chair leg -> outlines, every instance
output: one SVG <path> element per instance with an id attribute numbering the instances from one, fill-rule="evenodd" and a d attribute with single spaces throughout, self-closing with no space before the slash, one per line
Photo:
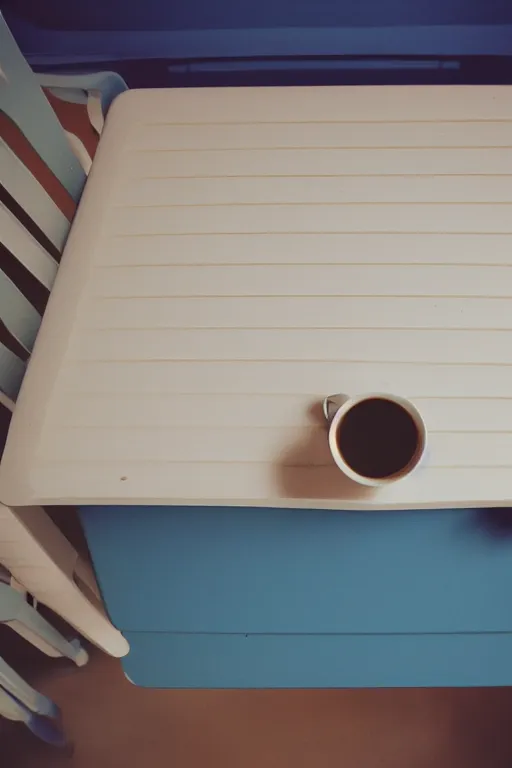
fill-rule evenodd
<path id="1" fill-rule="evenodd" d="M 58 658 L 62 657 L 62 654 L 42 639 L 35 633 L 30 630 L 24 625 L 15 620 L 13 621 L 5 622 L 10 628 L 32 645 L 37 648 L 43 653 L 49 657 Z"/>
<path id="2" fill-rule="evenodd" d="M 14 699 L 0 686 L 0 715 L 7 719 L 14 721 L 24 721 L 25 715 L 21 705 Z"/>
<path id="3" fill-rule="evenodd" d="M 63 656 L 69 658 L 78 666 L 84 666 L 88 660 L 88 655 L 78 639 L 69 641 L 30 605 L 25 604 L 17 619 L 6 623 L 18 633 L 31 643 L 34 636 L 37 642 L 33 643 L 49 656 Z M 44 646 L 50 647 L 51 652 L 47 653 Z"/>
<path id="4" fill-rule="evenodd" d="M 127 641 L 111 623 L 93 590 L 87 589 L 85 594 L 77 584 L 75 573 L 79 563 L 78 554 L 41 507 L 32 507 L 13 509 L 0 504 L 0 560 L 9 570 L 15 579 L 41 602 L 51 608 L 88 639 L 108 653 L 117 657 L 127 655 L 129 648 Z"/>
<path id="5" fill-rule="evenodd" d="M 0 583 L 0 621 L 10 626 L 29 641 L 34 637 L 43 641 L 42 643 L 35 642 L 45 652 L 48 646 L 55 652 L 50 651 L 49 655 L 53 656 L 58 655 L 72 659 L 79 666 L 83 666 L 88 660 L 87 652 L 83 649 L 78 640 L 70 642 L 55 628 L 33 607 L 27 603 L 24 593 L 19 591 L 4 583 Z"/>
<path id="6" fill-rule="evenodd" d="M 33 712 L 49 717 L 55 718 L 59 717 L 60 713 L 59 709 L 52 701 L 35 690 L 0 657 L 0 686 L 13 696 L 17 698 L 21 703 Z"/>
<path id="7" fill-rule="evenodd" d="M 37 635 L 15 620 L 6 622 L 12 629 L 34 646 L 50 657 L 61 657 L 61 653 L 48 644 Z M 8 585 L 22 596 L 25 601 L 27 600 L 27 592 L 12 576 L 9 571 L 0 564 L 0 582 Z"/>
<path id="8" fill-rule="evenodd" d="M 0 686 L 0 715 L 10 720 L 22 722 L 27 726 L 32 733 L 42 740 L 47 743 L 61 748 L 70 746 L 60 725 L 60 718 L 51 718 L 33 712 L 14 696 L 9 693 Z"/>

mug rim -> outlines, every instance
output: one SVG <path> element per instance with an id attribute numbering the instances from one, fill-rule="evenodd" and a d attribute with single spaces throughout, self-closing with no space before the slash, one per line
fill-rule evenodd
<path id="1" fill-rule="evenodd" d="M 330 423 L 328 436 L 330 452 L 337 466 L 352 480 L 360 484 L 373 487 L 384 486 L 408 476 L 417 467 L 425 453 L 427 441 L 427 432 L 424 420 L 416 406 L 407 398 L 389 393 L 376 392 L 362 394 L 354 397 L 348 397 L 335 413 Z M 352 468 L 343 457 L 339 449 L 337 441 L 337 433 L 339 425 L 347 413 L 360 403 L 372 399 L 387 400 L 398 405 L 405 410 L 415 423 L 419 438 L 414 454 L 405 466 L 391 475 L 377 478 L 361 474 Z"/>

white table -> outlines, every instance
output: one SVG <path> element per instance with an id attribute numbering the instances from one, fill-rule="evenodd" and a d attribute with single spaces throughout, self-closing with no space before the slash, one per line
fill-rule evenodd
<path id="1" fill-rule="evenodd" d="M 507 505 L 512 503 L 512 93 L 510 87 L 409 87 L 210 89 L 132 91 L 120 97 L 111 109 L 22 390 L 0 471 L 0 497 L 5 503 L 174 504 L 360 508 Z M 429 452 L 421 468 L 407 479 L 363 495 L 347 485 L 331 460 L 318 405 L 325 395 L 337 392 L 387 391 L 413 399 L 429 429 Z"/>

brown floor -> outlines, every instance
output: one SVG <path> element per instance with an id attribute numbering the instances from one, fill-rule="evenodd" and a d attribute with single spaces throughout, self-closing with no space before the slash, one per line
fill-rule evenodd
<path id="1" fill-rule="evenodd" d="M 93 650 L 88 666 L 78 670 L 63 660 L 48 660 L 33 651 L 23 655 L 27 678 L 63 708 L 66 731 L 75 744 L 72 756 L 41 744 L 21 725 L 3 722 L 0 728 L 0 764 L 14 768 L 57 768 L 65 765 L 73 768 L 148 767 L 178 766 L 182 768 L 282 768 L 286 766 L 324 768 L 506 768 L 512 767 L 512 689 L 331 691 L 170 691 L 136 688 L 124 678 L 119 662 Z M 10 657 L 17 656 L 20 672 L 21 639 Z"/>

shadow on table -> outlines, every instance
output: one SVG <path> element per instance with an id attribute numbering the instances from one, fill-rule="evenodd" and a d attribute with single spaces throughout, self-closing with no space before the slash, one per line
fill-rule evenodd
<path id="1" fill-rule="evenodd" d="M 310 409 L 311 428 L 306 437 L 280 455 L 277 464 L 278 489 L 281 496 L 290 499 L 309 499 L 357 500 L 370 499 L 374 494 L 376 489 L 363 486 L 349 479 L 335 464 L 330 453 L 328 442 L 327 427 L 320 403 L 314 403 Z"/>

